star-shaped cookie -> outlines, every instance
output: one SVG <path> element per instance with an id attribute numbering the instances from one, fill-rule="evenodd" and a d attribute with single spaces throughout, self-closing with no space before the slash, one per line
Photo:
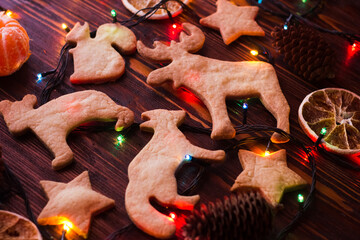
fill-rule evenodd
<path id="1" fill-rule="evenodd" d="M 217 11 L 213 14 L 207 17 L 200 19 L 200 24 L 220 31 L 222 37 L 225 44 L 228 45 L 242 35 L 259 36 L 265 36 L 265 33 L 260 26 L 256 23 L 255 18 L 257 14 L 259 8 L 255 6 L 237 6 L 226 0 L 218 0 L 216 4 L 217 4 Z"/>
<path id="2" fill-rule="evenodd" d="M 283 149 L 267 156 L 261 156 L 249 151 L 243 150 L 239 150 L 238 157 L 239 155 L 240 162 L 244 170 L 237 178 L 231 189 L 233 191 L 242 188 L 258 188 L 262 193 L 266 200 L 275 207 L 280 201 L 284 191 L 290 190 L 307 184 L 307 182 L 292 170 L 287 167 L 286 156 L 286 150 Z"/>
<path id="3" fill-rule="evenodd" d="M 50 181 L 39 181 L 49 199 L 48 203 L 41 212 L 37 220 L 40 225 L 60 225 L 66 222 L 71 222 L 73 226 L 72 230 L 82 237 L 87 238 L 92 215 L 99 213 L 108 209 L 115 205 L 115 201 L 102 195 L 92 190 L 88 172 L 84 170 L 84 172 L 68 183 L 62 183 Z"/>

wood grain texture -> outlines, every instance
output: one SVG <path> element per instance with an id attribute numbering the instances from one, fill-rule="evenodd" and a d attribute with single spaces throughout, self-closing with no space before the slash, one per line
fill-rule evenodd
<path id="1" fill-rule="evenodd" d="M 22 182 L 27 193 L 36 218 L 48 200 L 39 185 L 40 180 L 68 182 L 84 171 L 88 169 L 93 189 L 116 200 L 116 207 L 95 217 L 92 223 L 89 236 L 89 240 L 102 239 L 117 229 L 130 223 L 124 205 L 124 194 L 128 182 L 127 171 L 128 164 L 151 138 L 151 134 L 134 129 L 128 136 L 122 147 L 116 148 L 114 143 L 117 132 L 95 132 L 71 133 L 68 138 L 68 142 L 75 155 L 75 163 L 59 172 L 51 170 L 52 155 L 40 141 L 31 133 L 16 137 L 10 134 L 3 120 L 0 118 L 0 143 L 5 161 Z M 61 0 L 1 0 L 0 6 L 11 10 L 17 14 L 16 18 L 27 31 L 31 40 L 30 45 L 32 54 L 26 64 L 17 72 L 10 76 L 0 78 L 0 99 L 19 100 L 26 94 L 31 93 L 39 96 L 46 82 L 36 83 L 36 74 L 55 67 L 58 59 L 58 54 L 65 41 L 65 33 L 61 28 L 61 23 L 65 22 L 71 27 L 78 21 L 88 21 L 92 30 L 104 23 L 111 22 L 110 9 L 117 9 L 119 21 L 129 18 L 130 14 L 124 7 L 120 0 Z M 248 53 L 255 42 L 268 48 L 276 58 L 275 65 L 280 84 L 291 108 L 290 118 L 291 132 L 295 137 L 310 145 L 311 141 L 300 128 L 297 119 L 297 110 L 303 98 L 309 93 L 319 88 L 332 87 L 341 87 L 360 94 L 360 53 L 346 61 L 349 42 L 337 36 L 322 34 L 333 48 L 338 60 L 338 69 L 336 78 L 314 83 L 309 83 L 294 74 L 271 45 L 272 38 L 270 32 L 275 25 L 283 24 L 284 20 L 260 11 L 257 18 L 258 23 L 266 31 L 266 37 L 242 37 L 226 47 L 217 31 L 199 26 L 205 33 L 206 38 L 205 45 L 197 54 L 226 61 L 257 60 Z M 317 190 L 315 200 L 306 215 L 291 233 L 287 239 L 360 239 L 360 173 L 341 167 L 333 162 L 340 157 L 332 155 L 325 157 L 316 153 L 318 172 Z M 69 77 L 73 71 L 72 60 L 68 66 L 64 83 L 53 92 L 51 99 L 74 91 L 93 89 L 105 92 L 118 103 L 128 107 L 135 112 L 135 122 L 141 122 L 140 115 L 143 111 L 159 108 L 172 109 L 185 109 L 189 114 L 185 123 L 207 127 L 211 125 L 210 116 L 203 104 L 191 95 L 181 90 L 172 90 L 171 86 L 155 88 L 148 86 L 145 82 L 150 71 L 161 66 L 150 62 L 136 53 L 126 57 L 126 72 L 117 82 L 98 85 L 83 85 L 77 86 L 70 84 Z M 224 164 L 207 168 L 204 182 L 197 188 L 203 204 L 228 194 L 231 186 L 238 175 L 242 170 L 236 153 L 230 151 Z M 310 19 L 323 27 L 339 29 L 350 32 L 359 32 L 360 13 L 360 3 L 350 0 L 342 1 L 328 0 L 319 15 L 314 16 Z M 170 36 L 168 30 L 171 22 L 167 20 L 161 21 L 147 21 L 131 29 L 148 46 L 155 40 L 169 40 Z M 280 146 L 287 149 L 289 167 L 311 183 L 310 170 L 303 158 L 304 154 L 290 144 Z M 286 193 L 283 199 L 284 208 L 276 215 L 275 228 L 279 230 L 288 223 L 297 211 L 296 196 L 298 192 Z M 248 124 L 276 125 L 275 120 L 259 101 L 255 100 L 251 102 L 248 114 Z M 184 133 L 193 144 L 210 149 L 224 149 L 233 141 L 212 141 L 209 137 L 189 132 Z M 193 0 L 190 6 L 201 18 L 215 12 L 215 0 Z M 27 216 L 22 200 L 17 196 L 13 196 L 0 207 Z M 228 101 L 228 108 L 231 120 L 237 125 L 241 123 L 242 111 L 235 101 Z M 154 239 L 138 230 L 133 230 L 124 234 L 121 239 Z M 300 1 L 283 1 L 299 11 L 312 4 L 310 0 L 305 4 Z M 198 19 L 182 14 L 174 20 L 180 22 L 189 21 L 198 25 Z M 48 227 L 49 231 L 59 239 L 60 227 Z M 266 3 L 270 8 L 272 3 Z M 264 146 L 257 146 L 263 150 Z"/>

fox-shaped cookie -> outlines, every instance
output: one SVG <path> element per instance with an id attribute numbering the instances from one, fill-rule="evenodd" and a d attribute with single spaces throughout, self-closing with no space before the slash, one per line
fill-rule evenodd
<path id="1" fill-rule="evenodd" d="M 153 131 L 154 135 L 150 141 L 131 162 L 128 169 L 129 183 L 126 190 L 125 199 L 125 205 L 129 216 L 136 226 L 148 234 L 158 238 L 169 238 L 173 236 L 176 230 L 175 222 L 172 219 L 156 210 L 148 201 L 153 198 L 160 204 L 166 206 L 173 206 L 182 209 L 192 209 L 194 205 L 199 199 L 199 195 L 191 196 L 182 196 L 177 193 L 177 182 L 174 174 L 177 168 L 187 153 L 197 159 L 202 159 L 209 162 L 221 162 L 225 157 L 225 152 L 221 150 L 213 151 L 208 150 L 192 145 L 178 128 L 185 118 L 185 111 L 171 111 L 159 109 L 142 113 L 142 119 L 146 121 L 140 125 L 141 130 L 149 131 Z"/>
<path id="2" fill-rule="evenodd" d="M 36 96 L 28 94 L 20 101 L 12 102 L 8 100 L 4 100 L 0 102 L 0 116 L 2 114 L 11 134 L 21 134 L 30 128 L 50 150 L 56 156 L 52 163 L 52 167 L 57 170 L 64 167 L 72 162 L 73 157 L 73 153 L 66 142 L 66 138 L 70 131 L 82 123 L 95 120 L 108 121 L 117 120 L 115 128 L 118 131 L 125 127 L 129 126 L 133 123 L 134 115 L 132 111 L 125 107 L 118 105 L 104 93 L 93 90 L 86 90 L 64 95 L 43 105 L 36 109 L 33 108 L 37 102 Z"/>

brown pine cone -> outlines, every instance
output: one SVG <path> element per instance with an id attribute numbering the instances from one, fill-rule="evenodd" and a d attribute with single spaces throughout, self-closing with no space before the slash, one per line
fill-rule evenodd
<path id="1" fill-rule="evenodd" d="M 269 205 L 259 192 L 248 192 L 246 193 L 239 193 L 236 195 L 232 195 L 229 197 L 225 197 L 223 201 L 217 200 L 215 204 L 211 202 L 207 205 L 201 205 L 200 210 L 194 210 L 192 214 L 184 220 L 186 223 L 182 229 L 182 234 L 185 240 L 228 240 L 263 239 L 267 237 L 272 227 L 272 211 Z"/>
<path id="2" fill-rule="evenodd" d="M 283 27 L 277 26 L 273 29 L 271 34 L 274 39 L 273 42 L 273 46 L 279 50 L 284 56 L 284 61 L 293 68 L 294 72 L 301 76 L 306 80 L 311 81 L 316 81 L 328 78 L 333 78 L 334 74 L 335 58 L 334 53 L 330 46 L 318 33 L 310 27 L 298 24 L 300 25 L 290 25 L 286 31 Z"/>

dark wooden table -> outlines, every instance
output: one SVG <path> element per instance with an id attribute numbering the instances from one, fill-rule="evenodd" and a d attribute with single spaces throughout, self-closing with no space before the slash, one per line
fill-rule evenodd
<path id="1" fill-rule="evenodd" d="M 3 148 L 3 159 L 20 179 L 29 198 L 33 212 L 37 217 L 47 200 L 39 184 L 39 180 L 49 180 L 61 182 L 68 182 L 85 170 L 89 171 L 93 189 L 116 200 L 116 207 L 97 216 L 93 220 L 88 239 L 102 239 L 117 229 L 130 223 L 124 205 L 124 194 L 128 182 L 127 171 L 128 164 L 151 138 L 151 134 L 142 132 L 136 129 L 126 136 L 126 142 L 119 148 L 113 143 L 118 135 L 115 131 L 71 133 L 67 140 L 76 157 L 73 164 L 61 171 L 52 171 L 50 161 L 53 156 L 39 140 L 31 133 L 17 137 L 11 136 L 2 118 L 0 124 L 0 144 Z M 60 49 L 65 43 L 65 32 L 60 28 L 63 21 L 71 27 L 77 22 L 89 22 L 92 31 L 100 25 L 111 21 L 110 10 L 117 9 L 119 21 L 128 18 L 131 14 L 125 9 L 120 0 L 49 1 L 35 0 L 1 0 L 1 7 L 12 10 L 18 20 L 27 31 L 31 40 L 30 44 L 32 54 L 27 63 L 17 72 L 10 76 L 0 78 L 0 99 L 19 100 L 26 94 L 30 93 L 39 96 L 46 82 L 36 83 L 36 74 L 54 68 L 57 63 Z M 206 36 L 205 44 L 198 54 L 213 58 L 231 61 L 257 60 L 248 53 L 254 42 L 268 48 L 276 58 L 275 68 L 283 91 L 291 108 L 290 121 L 292 134 L 308 145 L 313 144 L 299 127 L 297 111 L 302 99 L 308 94 L 316 89 L 328 87 L 341 87 L 360 94 L 360 53 L 347 60 L 349 46 L 349 42 L 337 36 L 322 34 L 334 49 L 338 62 L 338 69 L 336 78 L 314 83 L 309 83 L 294 74 L 271 45 L 272 38 L 270 32 L 275 25 L 283 24 L 284 20 L 260 11 L 257 18 L 259 24 L 266 32 L 266 38 L 252 37 L 241 38 L 228 46 L 224 45 L 218 32 L 207 28 L 202 28 Z M 337 156 L 325 157 L 316 153 L 318 172 L 315 200 L 305 216 L 291 233 L 288 239 L 360 239 L 360 189 L 359 172 L 347 169 L 335 164 Z M 94 89 L 105 92 L 119 103 L 132 109 L 135 113 L 136 122 L 141 122 L 140 114 L 147 110 L 159 108 L 172 109 L 184 109 L 189 113 L 186 123 L 196 126 L 210 127 L 210 116 L 203 104 L 186 92 L 173 90 L 169 87 L 165 88 L 152 88 L 145 83 L 146 77 L 151 70 L 160 67 L 135 54 L 126 57 L 126 73 L 117 82 L 98 85 L 71 85 L 68 78 L 73 71 L 72 60 L 68 66 L 64 82 L 52 93 L 51 98 L 75 91 Z M 229 188 L 242 170 L 236 152 L 230 152 L 224 164 L 208 168 L 204 177 L 205 181 L 197 188 L 203 204 L 229 194 Z M 325 3 L 322 11 L 310 19 L 322 26 L 350 32 L 359 32 L 360 12 L 360 3 L 355 1 L 340 1 L 330 0 Z M 146 21 L 132 29 L 138 38 L 149 44 L 154 40 L 169 40 L 168 32 L 171 22 L 167 20 L 162 21 Z M 290 221 L 298 209 L 296 199 L 298 191 L 285 194 L 282 201 L 284 209 L 277 214 L 275 224 L 278 231 Z M 287 150 L 289 167 L 311 183 L 310 169 L 299 150 L 291 146 L 283 145 Z M 248 124 L 276 125 L 274 118 L 258 101 L 251 101 L 248 113 Z M 223 149 L 230 145 L 232 141 L 213 141 L 207 136 L 186 131 L 185 134 L 192 143 L 210 149 Z M 189 6 L 201 17 L 206 16 L 215 11 L 215 0 L 194 0 Z M 27 216 L 21 197 L 14 195 L 0 207 Z M 241 124 L 242 115 L 240 107 L 233 101 L 228 101 L 229 113 L 234 124 Z M 124 234 L 121 239 L 154 239 L 138 230 L 133 230 Z M 311 6 L 315 1 L 308 0 L 305 4 L 301 0 L 286 2 L 298 10 Z M 190 16 L 182 15 L 174 20 L 181 22 L 189 21 L 197 24 L 198 20 Z M 59 237 L 60 227 L 48 228 L 54 236 Z M 306 194 L 310 188 L 299 191 Z M 258 148 L 264 151 L 264 146 L 259 144 Z M 269 7 L 273 4 L 264 2 Z"/>

